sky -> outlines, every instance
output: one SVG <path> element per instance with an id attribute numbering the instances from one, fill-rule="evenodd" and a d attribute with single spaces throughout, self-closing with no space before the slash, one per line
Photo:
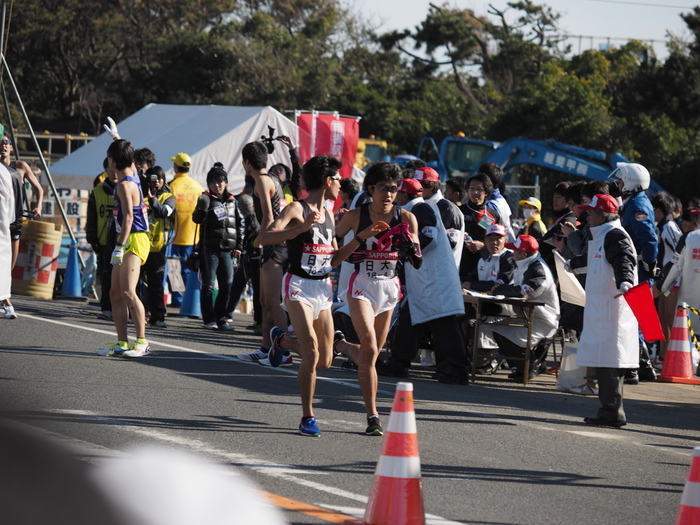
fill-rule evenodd
<path id="1" fill-rule="evenodd" d="M 622 45 L 626 42 L 620 39 L 654 40 L 653 45 L 658 58 L 663 59 L 668 55 L 664 43 L 668 31 L 689 40 L 690 35 L 684 22 L 680 17 L 680 13 L 689 13 L 695 5 L 700 5 L 700 0 L 614 0 L 534 0 L 535 5 L 545 4 L 562 15 L 559 21 L 560 28 L 571 34 L 594 38 L 591 45 L 591 38 L 574 39 L 570 41 L 574 53 L 592 48 L 598 49 L 599 44 L 606 42 L 605 38 L 610 37 L 613 45 Z M 431 0 L 350 0 L 345 2 L 353 12 L 361 11 L 366 19 L 382 24 L 379 30 L 412 29 L 425 19 Z M 471 9 L 478 15 L 487 15 L 489 3 L 501 10 L 507 8 L 507 0 L 432 0 L 435 5 L 447 4 L 451 8 Z M 515 17 L 515 10 L 510 10 L 513 14 L 511 20 Z"/>

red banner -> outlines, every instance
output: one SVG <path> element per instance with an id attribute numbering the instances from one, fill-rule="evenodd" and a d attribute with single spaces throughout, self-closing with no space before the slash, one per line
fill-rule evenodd
<path id="1" fill-rule="evenodd" d="M 328 155 L 338 158 L 343 164 L 340 173 L 344 179 L 351 176 L 355 160 L 359 134 L 359 118 L 341 116 L 333 114 L 323 114 L 315 112 L 297 113 L 297 121 L 299 132 L 299 148 L 300 160 L 302 164 L 312 157 L 319 155 Z"/>
<path id="2" fill-rule="evenodd" d="M 635 316 L 637 320 L 645 341 L 649 342 L 661 340 L 665 340 L 649 283 L 647 280 L 630 289 L 623 295 Z"/>

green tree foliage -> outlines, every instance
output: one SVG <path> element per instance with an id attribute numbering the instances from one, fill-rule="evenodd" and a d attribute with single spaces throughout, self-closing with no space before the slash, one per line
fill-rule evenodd
<path id="1" fill-rule="evenodd" d="M 493 2 L 484 14 L 446 4 L 430 4 L 420 25 L 379 35 L 371 24 L 347 11 L 342 0 L 26 0 L 15 2 L 8 32 L 7 60 L 33 122 L 53 123 L 55 131 L 99 133 L 108 114 L 119 121 L 149 103 L 251 105 L 270 105 L 284 112 L 299 109 L 333 110 L 362 117 L 362 135 L 373 134 L 389 141 L 391 153 L 414 153 L 421 137 L 428 134 L 438 140 L 461 131 L 470 137 L 500 140 L 519 135 L 564 142 L 588 148 L 619 152 L 646 165 L 663 186 L 680 194 L 698 193 L 700 108 L 700 7 L 682 16 L 692 35 L 691 43 L 674 36 L 669 43 L 670 56 L 661 64 L 648 46 L 635 42 L 605 52 L 589 51 L 574 56 L 560 43 L 559 15 L 548 6 L 527 0 Z"/>

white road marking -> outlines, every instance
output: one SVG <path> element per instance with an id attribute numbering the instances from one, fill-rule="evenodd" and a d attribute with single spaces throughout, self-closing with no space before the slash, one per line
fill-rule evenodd
<path id="1" fill-rule="evenodd" d="M 158 347 L 184 351 L 201 355 L 206 357 L 199 358 L 149 355 L 140 359 L 194 359 L 203 360 L 207 359 L 229 361 L 247 365 L 262 366 L 255 362 L 243 361 L 234 356 L 225 355 L 202 351 L 187 347 L 172 344 L 159 341 L 149 338 L 149 343 Z M 28 314 L 23 314 L 24 317 L 77 329 L 94 332 L 116 337 L 116 332 L 73 324 L 62 321 L 47 319 L 41 317 Z M 359 389 L 359 383 L 324 377 L 317 375 L 317 381 L 322 381 L 343 386 Z M 293 375 L 297 375 L 297 371 L 283 368 L 275 368 L 276 371 Z M 394 396 L 394 391 L 378 389 L 376 393 L 388 396 Z M 272 367 L 263 367 L 265 368 L 272 369 Z"/>

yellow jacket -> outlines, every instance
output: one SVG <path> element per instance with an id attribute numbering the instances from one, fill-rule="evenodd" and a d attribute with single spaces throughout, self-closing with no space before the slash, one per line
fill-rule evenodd
<path id="1" fill-rule="evenodd" d="M 189 173 L 176 173 L 174 180 L 169 185 L 171 192 L 175 198 L 176 214 L 174 228 L 174 236 L 173 245 L 188 246 L 197 244 L 199 235 L 198 229 L 192 219 L 192 213 L 196 206 L 199 197 L 204 190 L 201 184 L 189 176 Z"/>

